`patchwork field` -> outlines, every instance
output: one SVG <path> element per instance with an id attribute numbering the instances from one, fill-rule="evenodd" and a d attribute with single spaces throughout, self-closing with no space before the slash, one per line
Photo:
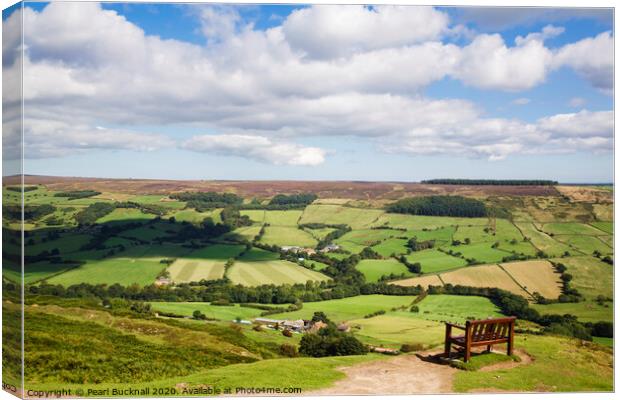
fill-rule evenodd
<path id="1" fill-rule="evenodd" d="M 610 221 L 606 222 L 602 221 L 596 221 L 594 222 L 590 222 L 590 225 L 606 233 L 610 234 L 610 235 L 614 233 L 614 223 Z"/>
<path id="2" fill-rule="evenodd" d="M 424 251 L 413 252 L 407 256 L 407 261 L 411 263 L 420 263 L 422 268 L 422 273 L 426 274 L 431 273 L 445 271 L 465 266 L 467 264 L 465 260 L 461 258 L 451 256 L 443 252 L 435 249 L 422 250 Z"/>
<path id="3" fill-rule="evenodd" d="M 296 227 L 278 226 L 269 226 L 265 228 L 265 233 L 261 240 L 261 243 L 270 244 L 268 245 L 286 246 L 313 247 L 317 245 L 317 240 L 309 233 Z"/>
<path id="4" fill-rule="evenodd" d="M 308 281 L 325 281 L 330 279 L 321 273 L 299 266 L 296 264 L 286 261 L 274 260 L 276 261 L 269 261 L 245 262 L 238 261 L 227 271 L 227 277 L 235 284 L 240 284 L 246 286 L 257 286 L 267 284 L 281 285 L 285 284 L 304 283 Z"/>
<path id="5" fill-rule="evenodd" d="M 311 319 L 315 311 L 323 311 L 332 320 L 336 322 L 348 321 L 358 319 L 381 310 L 388 311 L 392 308 L 406 306 L 410 305 L 415 298 L 414 296 L 397 296 L 375 295 L 361 295 L 347 298 L 317 302 L 306 302 L 301 310 L 279 314 L 272 315 L 271 317 L 277 319 Z"/>
<path id="6" fill-rule="evenodd" d="M 306 207 L 299 222 L 301 224 L 314 223 L 337 224 L 346 224 L 350 226 L 354 229 L 360 229 L 370 227 L 380 216 L 384 214 L 384 210 L 354 208 L 350 207 L 334 205 L 311 205 Z"/>
<path id="7" fill-rule="evenodd" d="M 138 209 L 128 208 L 117 208 L 110 213 L 103 217 L 98 219 L 97 222 L 101 224 L 106 223 L 120 223 L 125 222 L 131 220 L 131 221 L 150 220 L 156 216 L 152 214 L 145 213 Z"/>
<path id="8" fill-rule="evenodd" d="M 441 217 L 414 215 L 406 215 L 386 213 L 380 216 L 371 226 L 387 226 L 395 228 L 404 228 L 410 230 L 420 230 L 424 228 L 431 230 L 443 227 L 454 226 L 485 226 L 489 223 L 487 218 L 468 218 L 446 217 Z"/>
<path id="9" fill-rule="evenodd" d="M 406 254 L 408 250 L 406 246 L 408 239 L 393 238 L 389 238 L 376 245 L 372 246 L 372 249 L 383 257 L 389 257 L 393 255 L 397 255 Z"/>
<path id="10" fill-rule="evenodd" d="M 552 223 L 544 224 L 542 230 L 547 233 L 558 235 L 562 235 L 566 234 L 573 235 L 603 235 L 606 233 L 590 225 L 578 223 L 573 223 L 569 222 L 567 223 Z"/>
<path id="11" fill-rule="evenodd" d="M 238 304 L 227 306 L 216 306 L 209 303 L 195 302 L 150 302 L 152 308 L 157 311 L 177 314 L 191 317 L 194 311 L 198 310 L 210 318 L 226 321 L 233 321 L 237 318 L 246 319 L 250 319 L 258 317 L 264 311 L 256 308 L 242 307 Z"/>
<path id="12" fill-rule="evenodd" d="M 408 275 L 410 274 L 405 265 L 394 259 L 376 260 L 367 260 L 362 260 L 357 264 L 356 268 L 366 277 L 366 281 L 371 282 L 378 282 L 382 276 L 389 276 L 390 274 L 399 275 L 403 274 Z"/>
<path id="13" fill-rule="evenodd" d="M 561 292 L 561 285 L 560 274 L 556 272 L 548 261 L 540 260 L 534 261 L 526 261 L 500 264 L 500 267 L 505 271 L 525 290 L 531 294 L 537 292 L 546 298 L 551 299 L 557 299 Z"/>
<path id="14" fill-rule="evenodd" d="M 446 251 L 451 250 L 456 254 L 460 253 L 465 259 L 472 259 L 478 262 L 490 263 L 502 261 L 503 258 L 510 255 L 509 253 L 492 247 L 493 243 L 488 242 L 486 243 L 481 243 L 466 245 L 451 246 L 442 248 Z"/>
<path id="15" fill-rule="evenodd" d="M 583 256 L 581 257 L 575 257 L 554 259 L 554 261 L 564 264 L 567 268 L 567 273 L 570 273 L 573 277 L 571 284 L 575 288 L 588 299 L 593 299 L 600 295 L 607 297 L 613 297 L 613 266 L 609 265 L 594 257 Z"/>
<path id="16" fill-rule="evenodd" d="M 238 260 L 243 261 L 262 261 L 277 260 L 281 257 L 279 254 L 261 249 L 259 248 L 253 247 L 248 251 L 244 251 L 238 258 Z"/>
<path id="17" fill-rule="evenodd" d="M 483 319 L 491 317 L 501 317 L 502 315 L 498 307 L 485 297 L 471 296 L 439 295 L 428 295 L 422 301 L 417 304 L 419 311 L 418 313 L 408 313 L 418 318 L 427 319 L 442 322 L 446 321 L 460 324 L 464 323 L 466 319 Z"/>
<path id="18" fill-rule="evenodd" d="M 430 275 L 391 282 L 403 286 L 415 286 L 420 285 L 424 286 L 451 283 L 449 284 L 477 287 L 494 287 L 513 292 L 526 298 L 531 298 L 530 294 L 538 292 L 546 298 L 554 299 L 559 297 L 561 285 L 559 279 L 559 274 L 555 273 L 550 263 L 546 261 L 527 261 L 521 262 L 504 263 L 500 265 L 487 265 L 466 267 L 436 275 Z"/>
<path id="19" fill-rule="evenodd" d="M 464 268 L 454 271 L 445 273 L 440 275 L 443 282 L 458 285 L 478 287 L 494 287 L 506 290 L 525 297 L 530 297 L 506 272 L 496 265 L 484 265 Z"/>
<path id="20" fill-rule="evenodd" d="M 445 326 L 441 323 L 433 321 L 391 314 L 389 315 L 382 315 L 367 319 L 358 319 L 349 321 L 349 324 L 356 327 L 355 334 L 366 342 L 375 345 L 395 348 L 399 348 L 402 343 L 412 343 L 424 345 L 426 347 L 435 347 L 442 343 Z"/>
<path id="21" fill-rule="evenodd" d="M 517 222 L 516 225 L 521 231 L 525 237 L 529 239 L 534 246 L 539 250 L 544 252 L 550 256 L 555 257 L 563 255 L 566 252 L 570 252 L 572 249 L 568 245 L 558 242 L 545 233 L 537 229 L 533 223 L 523 222 Z"/>
<path id="22" fill-rule="evenodd" d="M 224 278 L 225 266 L 224 268 L 225 260 L 207 260 L 183 258 L 184 259 L 177 259 L 168 269 L 171 278 L 175 283 L 190 282 L 196 282 L 202 280 L 214 280 Z"/>
<path id="23" fill-rule="evenodd" d="M 123 257 L 89 261 L 83 265 L 56 276 L 50 278 L 46 281 L 51 284 L 59 284 L 67 286 L 83 282 L 87 282 L 93 284 L 110 284 L 118 283 L 127 286 L 136 283 L 140 285 L 148 285 L 153 283 L 158 274 L 164 267 L 158 260 L 129 258 L 124 258 Z"/>

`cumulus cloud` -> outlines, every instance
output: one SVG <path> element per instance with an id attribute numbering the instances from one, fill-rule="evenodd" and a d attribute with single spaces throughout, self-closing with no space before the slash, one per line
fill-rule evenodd
<path id="1" fill-rule="evenodd" d="M 513 101 L 512 103 L 516 105 L 525 105 L 530 103 L 532 101 L 528 98 L 518 98 L 514 100 Z"/>
<path id="2" fill-rule="evenodd" d="M 461 60 L 456 69 L 454 75 L 468 85 L 486 89 L 496 89 L 514 91 L 527 89 L 544 82 L 553 58 L 552 52 L 546 48 L 541 40 L 534 38 L 519 40 L 515 47 L 507 47 L 502 37 L 498 34 L 489 35 L 485 34 L 476 37 L 473 41 L 462 49 Z"/>
<path id="3" fill-rule="evenodd" d="M 415 6 L 378 6 L 336 5 L 316 5 L 311 7 L 293 11 L 282 25 L 284 35 L 293 50 L 301 51 L 307 57 L 321 59 L 339 57 L 366 51 L 389 47 L 398 47 L 437 39 L 448 30 L 449 18 L 446 14 L 431 7 Z"/>
<path id="4" fill-rule="evenodd" d="M 24 153 L 30 158 L 39 158 L 60 157 L 72 154 L 81 153 L 87 150 L 97 149 L 112 150 L 153 151 L 163 148 L 174 146 L 174 141 L 163 135 L 139 132 L 122 129 L 117 129 L 69 123 L 55 120 L 27 118 L 24 123 Z"/>
<path id="5" fill-rule="evenodd" d="M 570 99 L 568 103 L 569 106 L 575 108 L 581 107 L 586 104 L 586 100 L 584 98 L 578 97 L 574 97 Z"/>
<path id="6" fill-rule="evenodd" d="M 220 7 L 201 8 L 202 29 L 207 39 L 205 46 L 151 36 L 114 11 L 105 10 L 95 3 L 49 3 L 41 12 L 26 8 L 24 17 L 27 22 L 24 80 L 24 97 L 29 119 L 35 121 L 25 130 L 32 150 L 27 156 L 62 155 L 94 149 L 129 149 L 143 152 L 176 144 L 173 139 L 135 131 L 132 126 L 161 125 L 207 129 L 217 135 L 198 136 L 181 144 L 182 149 L 242 157 L 283 165 L 317 165 L 325 161 L 327 151 L 295 143 L 298 137 L 321 136 L 354 137 L 376 142 L 376 149 L 413 154 L 449 154 L 500 159 L 516 153 L 551 150 L 545 139 L 562 151 L 606 148 L 612 134 L 602 120 L 613 120 L 612 114 L 577 114 L 573 120 L 597 123 L 587 130 L 564 135 L 558 125 L 563 118 L 551 116 L 535 123 L 489 116 L 470 101 L 458 99 L 429 99 L 422 95 L 423 87 L 447 77 L 481 89 L 515 91 L 529 89 L 543 82 L 551 71 L 565 65 L 593 80 L 614 65 L 605 54 L 598 59 L 595 52 L 612 52 L 607 46 L 612 37 L 607 33 L 554 50 L 546 47 L 543 40 L 562 32 L 552 26 L 518 39 L 513 46 L 506 44 L 500 35 L 478 35 L 464 47 L 441 40 L 446 35 L 453 35 L 454 29 L 445 13 L 426 7 L 397 7 L 327 6 L 306 8 L 293 12 L 282 24 L 261 32 L 240 21 L 236 12 Z M 96 126 L 124 127 L 101 132 Z M 19 73 L 17 63 L 5 71 Z M 593 59 L 579 62 L 579 54 Z M 10 99 L 4 99 L 10 113 Z"/>
<path id="7" fill-rule="evenodd" d="M 252 159 L 256 161 L 280 165 L 305 166 L 315 166 L 323 163 L 325 160 L 326 151 L 322 148 L 301 146 L 297 144 L 282 142 L 261 136 L 256 136 L 233 134 L 227 135 L 211 135 L 195 136 L 182 144 L 183 148 L 197 152 L 211 153 L 226 156 L 234 156 Z"/>
<path id="8" fill-rule="evenodd" d="M 556 54 L 554 60 L 554 67 L 569 66 L 586 79 L 595 87 L 610 93 L 613 88 L 614 50 L 614 40 L 610 32 L 603 32 L 595 37 L 583 39 L 575 43 L 565 45 Z"/>

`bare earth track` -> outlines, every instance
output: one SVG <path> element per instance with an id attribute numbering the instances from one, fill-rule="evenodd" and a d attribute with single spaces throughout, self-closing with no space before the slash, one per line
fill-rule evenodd
<path id="1" fill-rule="evenodd" d="M 440 349 L 427 352 L 398 356 L 385 360 L 377 361 L 346 367 L 338 369 L 346 374 L 345 378 L 335 383 L 332 387 L 307 393 L 305 395 L 397 395 L 454 393 L 452 384 L 454 376 L 459 370 L 450 366 L 426 361 L 421 359 L 441 352 Z M 532 357 L 524 351 L 516 349 L 514 353 L 520 357 L 520 362 L 507 361 L 483 367 L 478 371 L 497 371 L 509 369 L 533 363 Z M 485 392 L 482 388 L 479 392 Z"/>

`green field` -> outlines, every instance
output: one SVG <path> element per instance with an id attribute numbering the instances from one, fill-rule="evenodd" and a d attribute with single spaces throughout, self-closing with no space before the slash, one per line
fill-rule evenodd
<path id="1" fill-rule="evenodd" d="M 497 241 L 496 237 L 492 233 L 486 226 L 458 226 L 453 236 L 454 240 L 458 240 L 462 242 L 466 239 L 470 239 L 471 241 L 477 243 L 482 242 Z M 488 230 L 485 232 L 485 228 Z"/>
<path id="2" fill-rule="evenodd" d="M 327 235 L 336 230 L 333 228 L 321 228 L 313 229 L 305 228 L 304 230 L 310 233 L 315 239 L 320 240 L 321 240 L 327 236 Z"/>
<path id="3" fill-rule="evenodd" d="M 609 221 L 610 222 L 599 221 L 595 221 L 597 222 L 592 222 L 589 224 L 600 230 L 608 234 L 613 234 L 613 222 Z"/>
<path id="4" fill-rule="evenodd" d="M 563 315 L 568 314 L 575 315 L 579 321 L 586 322 L 613 321 L 613 303 L 604 303 L 604 305 L 600 305 L 591 300 L 574 303 L 557 303 L 545 305 L 537 304 L 531 304 L 531 307 L 543 314 L 552 314 Z"/>
<path id="5" fill-rule="evenodd" d="M 557 235 L 561 235 L 565 234 L 572 235 L 603 235 L 607 233 L 590 225 L 586 224 L 570 222 L 564 222 L 562 223 L 549 223 L 543 225 L 543 231 Z"/>
<path id="6" fill-rule="evenodd" d="M 198 259 L 182 258 L 177 260 L 167 268 L 171 278 L 175 283 L 190 282 L 197 282 L 201 280 L 216 280 L 224 277 L 225 269 L 225 260 L 210 260 Z"/>
<path id="7" fill-rule="evenodd" d="M 395 255 L 399 255 L 407 253 L 408 249 L 406 245 L 408 241 L 407 239 L 394 238 L 390 238 L 385 240 L 371 248 L 379 254 L 384 257 L 389 257 L 394 254 Z"/>
<path id="8" fill-rule="evenodd" d="M 148 285 L 153 283 L 157 275 L 164 267 L 158 260 L 146 259 L 126 258 L 121 257 L 117 258 L 109 258 L 102 260 L 97 260 L 89 261 L 85 264 L 79 267 L 46 280 L 51 284 L 60 284 L 65 286 L 87 282 L 91 284 L 110 284 L 118 283 L 126 286 L 135 283 L 142 285 Z"/>
<path id="9" fill-rule="evenodd" d="M 214 306 L 209 303 L 195 302 L 150 302 L 153 310 L 191 317 L 195 310 L 199 310 L 209 318 L 226 321 L 233 321 L 237 318 L 248 320 L 258 317 L 264 311 L 256 308 L 242 307 L 238 304 L 227 306 Z"/>
<path id="10" fill-rule="evenodd" d="M 533 223 L 527 222 L 517 222 L 516 224 L 526 238 L 529 238 L 531 242 L 537 249 L 542 251 L 551 256 L 560 256 L 564 254 L 564 252 L 570 252 L 572 249 L 568 246 L 555 240 L 545 233 L 538 230 Z"/>
<path id="11" fill-rule="evenodd" d="M 293 246 L 308 247 L 312 248 L 316 246 L 318 242 L 312 235 L 296 227 L 280 226 L 269 226 L 265 228 L 265 233 L 261 240 L 261 243 L 280 246 Z"/>
<path id="12" fill-rule="evenodd" d="M 183 209 L 185 210 L 174 211 L 171 215 L 178 222 L 187 222 L 196 224 L 201 223 L 204 219 L 208 217 L 212 218 L 215 223 L 221 222 L 220 214 L 222 209 L 218 209 L 204 212 L 199 212 L 193 209 Z"/>
<path id="13" fill-rule="evenodd" d="M 304 211 L 299 223 L 301 224 L 314 223 L 337 224 L 345 224 L 354 229 L 361 229 L 369 227 L 374 224 L 379 217 L 384 214 L 384 210 L 356 208 L 336 205 L 309 205 Z"/>
<path id="14" fill-rule="evenodd" d="M 442 343 L 445 330 L 445 326 L 438 322 L 394 314 L 388 314 L 366 319 L 358 319 L 349 321 L 350 325 L 361 329 L 355 329 L 355 334 L 363 341 L 370 344 L 394 348 L 398 348 L 405 343 L 412 343 L 421 344 L 427 347 L 435 347 Z"/>
<path id="15" fill-rule="evenodd" d="M 388 311 L 395 307 L 407 306 L 416 298 L 411 296 L 363 295 L 341 299 L 316 302 L 306 302 L 301 310 L 279 314 L 272 315 L 271 318 L 280 319 L 311 319 L 315 311 L 323 311 L 332 320 L 336 322 L 347 321 L 362 318 L 366 315 L 373 313 L 380 310 Z"/>
<path id="16" fill-rule="evenodd" d="M 377 260 L 370 259 L 366 260 L 362 260 L 355 266 L 365 277 L 367 282 L 377 282 L 383 276 L 387 276 L 391 274 L 398 275 L 404 274 L 405 275 L 410 275 L 410 274 L 405 265 L 394 259 Z"/>
<path id="17" fill-rule="evenodd" d="M 511 253 L 522 254 L 531 256 L 535 255 L 537 251 L 535 247 L 528 241 L 518 240 L 516 243 L 511 240 L 502 240 L 504 241 L 499 241 L 498 250 L 502 250 Z"/>
<path id="18" fill-rule="evenodd" d="M 24 270 L 23 280 L 25 284 L 30 284 L 64 272 L 80 265 L 76 263 L 70 264 L 55 264 L 45 261 L 42 261 L 34 263 L 25 263 Z M 21 278 L 18 272 L 13 275 L 13 281 L 19 281 Z"/>
<path id="19" fill-rule="evenodd" d="M 205 259 L 209 259 L 226 260 L 237 256 L 245 249 L 245 245 L 233 245 L 215 244 L 199 249 L 193 251 L 187 255 L 188 258 Z"/>
<path id="20" fill-rule="evenodd" d="M 296 227 L 299 220 L 303 212 L 302 210 L 268 210 L 264 212 L 264 222 L 274 226 L 291 226 Z"/>
<path id="21" fill-rule="evenodd" d="M 91 238 L 91 236 L 87 234 L 62 234 L 59 239 L 43 241 L 43 235 L 35 235 L 34 240 L 34 244 L 28 244 L 28 239 L 25 244 L 24 247 L 26 255 L 37 255 L 45 251 L 51 252 L 54 249 L 58 249 L 61 254 L 69 254 L 78 251 L 83 246 L 88 243 Z M 10 247 L 10 243 L 5 246 L 5 252 Z M 12 250 L 18 254 L 19 250 L 16 248 Z"/>
<path id="22" fill-rule="evenodd" d="M 144 213 L 140 209 L 128 208 L 116 208 L 110 213 L 103 217 L 98 219 L 96 222 L 100 224 L 105 223 L 120 223 L 128 221 L 144 221 L 149 220 L 154 218 L 156 216 L 154 214 Z"/>
<path id="23" fill-rule="evenodd" d="M 279 285 L 284 284 L 305 283 L 308 281 L 325 281 L 330 278 L 320 273 L 300 266 L 288 261 L 274 260 L 276 261 L 264 261 L 246 262 L 238 261 L 228 270 L 227 277 L 235 284 L 240 284 L 246 286 L 257 286 L 265 284 L 272 284 Z"/>
<path id="24" fill-rule="evenodd" d="M 456 253 L 461 253 L 464 258 L 469 259 L 474 259 L 479 262 L 490 263 L 500 262 L 505 257 L 509 255 L 507 252 L 493 248 L 492 247 L 492 243 L 486 242 L 488 243 L 479 243 L 467 245 L 462 245 L 446 247 L 444 248 L 447 252 L 449 249 Z"/>
<path id="25" fill-rule="evenodd" d="M 488 298 L 476 296 L 436 295 L 427 295 L 418 305 L 419 309 L 419 313 L 408 313 L 414 315 L 418 318 L 427 319 L 442 322 L 446 321 L 459 324 L 463 324 L 466 319 L 482 319 L 502 316 L 498 307 L 491 302 Z"/>
<path id="26" fill-rule="evenodd" d="M 261 229 L 261 225 L 253 225 L 251 226 L 246 226 L 238 228 L 224 235 L 223 234 L 223 238 L 228 239 L 233 239 L 237 237 L 241 237 L 241 238 L 246 240 L 251 241 L 258 235 Z"/>
<path id="27" fill-rule="evenodd" d="M 407 215 L 386 213 L 379 218 L 371 226 L 383 226 L 385 225 L 396 228 L 404 228 L 410 230 L 421 230 L 424 228 L 431 230 L 443 227 L 456 226 L 485 226 L 489 223 L 487 218 L 469 218 L 443 217 L 412 215 Z"/>
<path id="28" fill-rule="evenodd" d="M 593 299 L 600 295 L 607 297 L 613 297 L 613 266 L 609 265 L 594 257 L 582 256 L 584 257 L 575 257 L 554 259 L 553 261 L 563 263 L 567 268 L 567 272 L 573 276 L 571 286 L 575 288 L 588 299 Z"/>
<path id="29" fill-rule="evenodd" d="M 238 258 L 239 261 L 263 261 L 278 260 L 281 256 L 277 253 L 272 252 L 255 247 L 252 247 L 250 250 L 245 252 L 240 256 Z"/>
<path id="30" fill-rule="evenodd" d="M 529 365 L 515 368 L 483 372 L 458 371 L 454 379 L 454 389 L 458 392 L 468 392 L 482 389 L 488 392 L 539 392 L 543 391 L 564 392 L 587 391 L 591 392 L 604 391 L 611 391 L 613 387 L 613 364 L 611 351 L 602 347 L 595 347 L 584 345 L 580 345 L 578 340 L 574 339 L 549 336 L 523 335 L 516 335 L 515 348 L 523 349 L 536 360 Z"/>
<path id="31" fill-rule="evenodd" d="M 451 256 L 436 249 L 422 250 L 424 251 L 413 252 L 406 257 L 409 263 L 420 263 L 422 268 L 422 273 L 432 273 L 450 270 L 461 267 L 466 265 L 466 261 L 464 259 Z"/>
<path id="32" fill-rule="evenodd" d="M 556 235 L 557 240 L 565 243 L 575 248 L 580 252 L 587 255 L 592 255 L 596 251 L 597 251 L 604 255 L 613 253 L 612 248 L 609 246 L 602 240 L 595 236 L 573 235 Z"/>

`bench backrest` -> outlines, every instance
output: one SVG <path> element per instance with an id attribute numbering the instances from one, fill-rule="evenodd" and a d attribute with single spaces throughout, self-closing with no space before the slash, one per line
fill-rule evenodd
<path id="1" fill-rule="evenodd" d="M 466 321 L 466 331 L 471 333 L 471 337 L 473 342 L 493 340 L 504 339 L 508 339 L 517 317 L 509 317 L 505 318 L 501 318 L 481 320 Z"/>

